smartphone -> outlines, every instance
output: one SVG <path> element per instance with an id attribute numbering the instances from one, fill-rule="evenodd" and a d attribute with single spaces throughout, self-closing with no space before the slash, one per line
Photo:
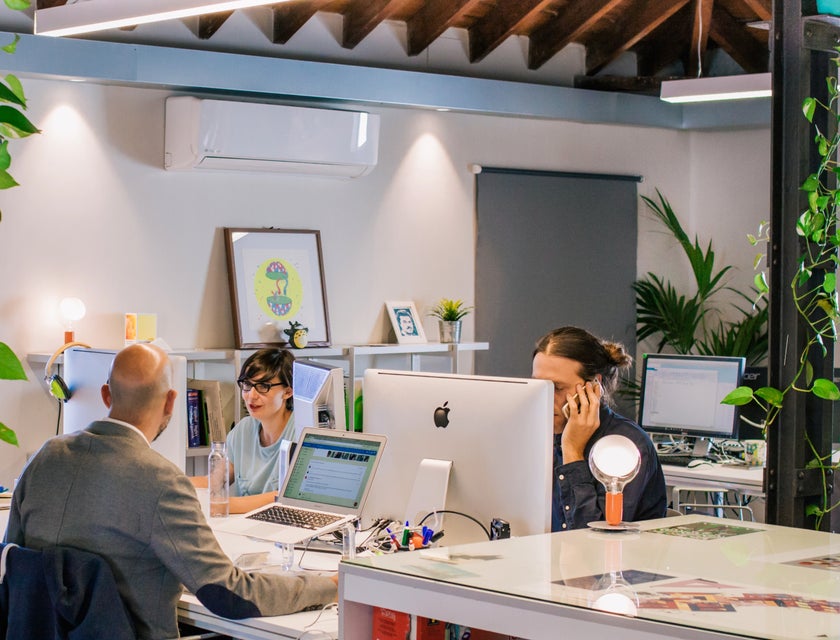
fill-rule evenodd
<path id="1" fill-rule="evenodd" d="M 562 412 L 567 420 L 570 418 L 570 406 L 568 402 L 562 407 Z M 600 384 L 597 380 L 590 380 L 593 387 L 593 390 L 597 390 Z M 579 394 L 575 393 L 573 397 L 573 401 L 577 402 L 579 398 Z"/>

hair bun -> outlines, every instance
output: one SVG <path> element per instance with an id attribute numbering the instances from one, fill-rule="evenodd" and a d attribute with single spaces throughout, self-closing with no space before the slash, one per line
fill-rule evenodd
<path id="1" fill-rule="evenodd" d="M 617 368 L 622 369 L 630 367 L 633 361 L 632 357 L 628 354 L 622 344 L 614 342 L 606 342 L 605 340 L 602 344 L 607 353 L 612 364 Z"/>

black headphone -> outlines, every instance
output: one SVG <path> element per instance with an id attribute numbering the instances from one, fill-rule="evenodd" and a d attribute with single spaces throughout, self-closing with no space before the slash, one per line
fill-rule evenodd
<path id="1" fill-rule="evenodd" d="M 66 350 L 72 347 L 77 347 L 91 348 L 90 345 L 80 342 L 68 342 L 56 351 L 50 358 L 45 366 L 44 375 L 44 379 L 51 395 L 61 401 L 66 402 L 70 399 L 71 395 L 70 389 L 62 378 L 57 374 L 51 374 L 52 368 L 57 358 Z"/>

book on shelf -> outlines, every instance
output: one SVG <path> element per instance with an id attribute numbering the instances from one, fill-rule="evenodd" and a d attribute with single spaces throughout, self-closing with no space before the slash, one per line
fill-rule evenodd
<path id="1" fill-rule="evenodd" d="M 411 614 L 375 606 L 373 609 L 373 619 L 371 640 L 410 640 Z"/>
<path id="2" fill-rule="evenodd" d="M 201 419 L 203 400 L 201 391 L 193 388 L 187 388 L 187 419 L 188 447 L 197 447 L 202 445 L 202 439 L 203 427 Z"/>
<path id="3" fill-rule="evenodd" d="M 187 379 L 188 397 L 190 390 L 200 391 L 203 401 L 200 405 L 205 415 L 203 424 L 205 433 L 203 444 L 208 445 L 212 442 L 225 440 L 229 429 L 225 419 L 222 404 L 222 384 L 216 380 Z"/>

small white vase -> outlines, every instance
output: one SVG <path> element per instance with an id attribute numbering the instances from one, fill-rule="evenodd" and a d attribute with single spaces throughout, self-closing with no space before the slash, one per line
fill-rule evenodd
<path id="1" fill-rule="evenodd" d="M 460 343 L 462 321 L 451 321 L 439 320 L 440 343 Z"/>

